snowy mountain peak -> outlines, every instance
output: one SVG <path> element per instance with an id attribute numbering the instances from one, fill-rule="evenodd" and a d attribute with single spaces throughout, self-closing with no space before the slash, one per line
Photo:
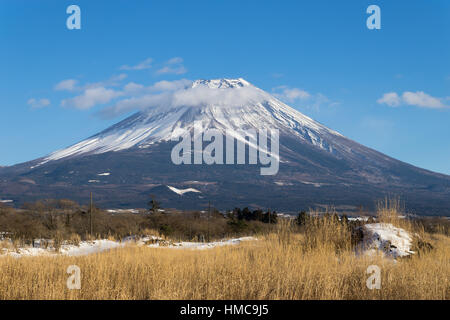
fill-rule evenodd
<path id="1" fill-rule="evenodd" d="M 194 81 L 192 85 L 193 89 L 194 88 L 201 86 L 205 86 L 210 88 L 213 89 L 234 88 L 245 87 L 251 86 L 251 84 L 242 78 L 234 79 L 227 79 L 223 78 L 221 79 L 213 79 L 205 80 L 203 79 Z"/>
<path id="2" fill-rule="evenodd" d="M 184 130 L 191 131 L 195 122 L 200 122 L 205 129 L 215 128 L 225 133 L 228 129 L 236 132 L 242 130 L 268 128 L 277 128 L 282 134 L 299 139 L 305 143 L 334 154 L 338 149 L 348 153 L 348 149 L 336 143 L 336 137 L 343 137 L 338 133 L 329 129 L 285 104 L 266 92 L 254 86 L 242 78 L 237 79 L 221 79 L 199 80 L 194 81 L 191 88 L 181 89 L 173 94 L 172 105 L 162 105 L 140 111 L 120 122 L 95 135 L 68 148 L 54 152 L 45 158 L 40 164 L 69 157 L 125 150 L 133 147 L 144 148 L 151 148 L 155 143 L 170 141 L 180 135 Z"/>

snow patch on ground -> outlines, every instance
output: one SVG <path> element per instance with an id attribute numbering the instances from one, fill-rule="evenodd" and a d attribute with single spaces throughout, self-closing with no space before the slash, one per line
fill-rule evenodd
<path id="1" fill-rule="evenodd" d="M 80 242 L 78 246 L 76 245 L 63 244 L 58 252 L 53 248 L 42 248 L 28 247 L 13 249 L 2 249 L 4 255 L 8 255 L 13 257 L 36 256 L 54 256 L 58 255 L 73 256 L 78 256 L 91 254 L 100 252 L 116 248 L 122 247 L 127 243 L 103 239 L 104 240 L 84 241 Z"/>
<path id="2" fill-rule="evenodd" d="M 367 224 L 360 227 L 363 237 L 357 252 L 368 255 L 372 255 L 380 253 L 387 257 L 393 258 L 404 257 L 415 253 L 411 251 L 412 241 L 412 237 L 406 230 L 395 227 L 391 224 L 385 223 L 376 223 L 372 224 Z"/>
<path id="3" fill-rule="evenodd" d="M 253 241 L 258 239 L 251 237 L 240 237 L 242 238 L 237 238 L 217 241 L 213 242 L 186 242 L 170 243 L 166 243 L 159 241 L 153 244 L 147 245 L 150 247 L 173 248 L 184 249 L 195 249 L 200 250 L 209 249 L 222 246 L 231 245 L 237 245 L 244 241 Z"/>
<path id="4" fill-rule="evenodd" d="M 289 182 L 277 181 L 274 182 L 274 183 L 279 186 L 292 186 L 293 184 Z"/>
<path id="5" fill-rule="evenodd" d="M 63 245 L 60 250 L 61 254 L 71 256 L 75 256 L 86 255 L 100 252 L 116 248 L 123 247 L 127 242 L 120 242 L 109 240 L 104 239 L 102 240 L 96 240 L 88 242 L 80 242 L 79 246 L 71 245 Z"/>
<path id="6" fill-rule="evenodd" d="M 198 190 L 193 188 L 181 189 L 176 188 L 171 186 L 167 186 L 170 190 L 180 195 L 184 195 L 186 193 L 191 192 L 198 193 L 202 193 Z"/>
<path id="7" fill-rule="evenodd" d="M 326 184 L 320 183 L 311 182 L 305 181 L 300 181 L 301 183 L 309 185 L 313 185 L 314 187 L 318 188 Z"/>
<path id="8" fill-rule="evenodd" d="M 253 237 L 244 237 L 213 242 L 174 242 L 168 241 L 160 237 L 152 236 L 139 237 L 135 236 L 129 236 L 120 241 L 107 240 L 107 239 L 88 241 L 81 241 L 79 245 L 67 244 L 63 244 L 58 252 L 52 247 L 45 248 L 31 247 L 26 247 L 14 249 L 8 249 L 6 248 L 0 249 L 0 257 L 5 256 L 10 256 L 18 258 L 22 257 L 43 256 L 80 256 L 98 253 L 109 250 L 123 247 L 134 244 L 140 246 L 146 246 L 152 248 L 165 248 L 188 249 L 196 249 L 200 250 L 229 245 L 237 245 L 244 241 L 258 240 Z"/>
<path id="9" fill-rule="evenodd" d="M 348 217 L 348 220 L 351 221 L 362 221 L 367 222 L 369 219 L 370 218 L 366 216 L 362 216 L 360 217 Z"/>
<path id="10" fill-rule="evenodd" d="M 107 209 L 106 211 L 110 213 L 131 213 L 135 214 L 139 213 L 139 209 Z"/>

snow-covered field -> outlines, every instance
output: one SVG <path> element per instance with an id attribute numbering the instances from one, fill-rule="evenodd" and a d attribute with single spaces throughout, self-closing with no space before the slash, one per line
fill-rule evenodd
<path id="1" fill-rule="evenodd" d="M 80 245 L 63 244 L 57 253 L 53 247 L 44 248 L 26 247 L 15 249 L 10 249 L 6 248 L 0 249 L 0 256 L 24 257 L 25 256 L 56 256 L 60 255 L 71 256 L 79 256 L 97 253 L 134 244 L 141 246 L 145 246 L 155 248 L 197 249 L 198 250 L 208 249 L 228 245 L 237 245 L 244 241 L 258 240 L 253 237 L 246 237 L 222 240 L 220 241 L 204 243 L 200 242 L 171 242 L 155 236 L 149 236 L 141 238 L 133 237 L 134 236 L 125 238 L 121 241 L 106 240 L 106 239 L 90 241 L 83 241 L 78 244 Z"/>

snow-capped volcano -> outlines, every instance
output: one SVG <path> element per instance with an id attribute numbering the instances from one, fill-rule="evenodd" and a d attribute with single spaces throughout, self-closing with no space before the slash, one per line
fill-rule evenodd
<path id="1" fill-rule="evenodd" d="M 296 212 L 317 206 L 330 205 L 350 210 L 361 207 L 373 208 L 376 201 L 388 195 L 397 195 L 404 199 L 408 208 L 420 214 L 450 215 L 450 177 L 418 168 L 390 157 L 351 140 L 304 115 L 243 79 L 214 79 L 183 82 L 182 87 L 162 94 L 139 97 L 140 111 L 94 136 L 42 158 L 18 165 L 0 169 L 0 197 L 13 200 L 15 204 L 46 198 L 69 198 L 83 203 L 89 196 L 89 190 L 94 192 L 97 204 L 117 208 L 137 208 L 146 206 L 149 194 L 156 196 L 163 206 L 187 209 L 204 209 L 210 201 L 218 208 L 228 209 L 240 206 L 267 208 Z M 199 122 L 204 130 L 213 128 L 225 133 L 232 132 L 235 139 L 246 140 L 240 134 L 253 130 L 279 129 L 279 169 L 274 176 L 261 176 L 257 166 L 237 164 L 216 164 L 176 165 L 171 160 L 171 153 L 178 138 L 187 131 L 191 133 Z M 137 99 L 133 97 L 122 102 L 126 108 L 129 102 L 135 107 Z M 173 190 L 198 190 L 180 195 Z"/>
<path id="2" fill-rule="evenodd" d="M 134 147 L 148 147 L 156 142 L 169 141 L 179 136 L 183 129 L 190 131 L 196 122 L 200 122 L 204 129 L 219 129 L 224 133 L 228 130 L 234 131 L 250 129 L 275 128 L 286 134 L 291 134 L 306 142 L 325 150 L 332 152 L 341 148 L 333 143 L 333 138 L 342 135 L 329 129 L 278 100 L 274 97 L 241 78 L 233 79 L 195 80 L 191 85 L 172 94 L 171 104 L 158 107 L 151 107 L 139 112 L 102 132 L 65 149 L 57 151 L 44 158 L 42 163 L 85 154 L 96 154 L 127 149 Z"/>

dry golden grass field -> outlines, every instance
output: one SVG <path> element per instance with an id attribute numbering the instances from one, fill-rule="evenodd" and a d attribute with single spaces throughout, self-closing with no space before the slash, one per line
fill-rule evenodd
<path id="1" fill-rule="evenodd" d="M 132 245 L 102 253 L 78 257 L 26 257 L 20 258 L 0 257 L 0 299 L 450 299 L 449 281 L 450 267 L 450 238 L 442 234 L 421 234 L 435 249 L 395 261 L 379 257 L 357 256 L 352 249 L 349 232 L 331 219 L 320 224 L 310 225 L 304 233 L 293 232 L 289 222 L 280 223 L 275 232 L 259 236 L 259 241 L 249 241 L 236 246 L 219 247 L 206 250 L 195 250 L 141 247 Z M 68 275 L 66 271 L 69 265 L 78 265 L 81 270 L 81 290 L 69 290 L 66 286 Z M 367 288 L 366 281 L 369 276 L 366 272 L 367 266 L 376 264 L 381 268 L 381 288 L 373 290 Z"/>

